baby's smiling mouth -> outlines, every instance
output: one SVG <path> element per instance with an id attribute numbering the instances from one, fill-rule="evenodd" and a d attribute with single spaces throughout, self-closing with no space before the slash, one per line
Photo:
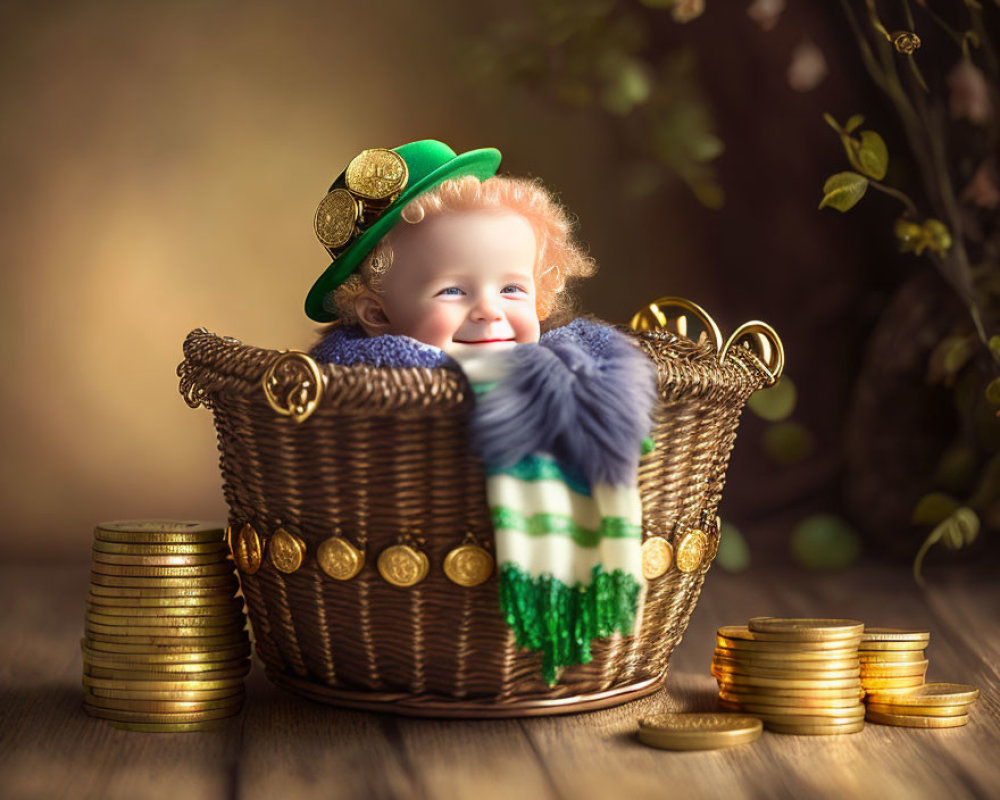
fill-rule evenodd
<path id="1" fill-rule="evenodd" d="M 463 340 L 453 339 L 453 342 L 465 344 L 484 344 L 489 343 L 510 342 L 514 341 L 514 336 L 509 338 L 497 338 L 477 340 Z"/>

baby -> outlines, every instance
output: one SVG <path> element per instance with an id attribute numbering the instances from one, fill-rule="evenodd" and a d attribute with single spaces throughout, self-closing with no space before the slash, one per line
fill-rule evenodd
<path id="1" fill-rule="evenodd" d="M 478 395 L 470 421 L 472 444 L 484 463 L 500 573 L 500 606 L 520 645 L 542 653 L 544 678 L 552 684 L 561 666 L 589 661 L 591 639 L 632 630 L 642 581 L 640 562 L 641 512 L 637 486 L 638 446 L 649 429 L 656 377 L 650 361 L 622 335 L 607 325 L 581 319 L 559 327 L 569 313 L 568 281 L 594 274 L 595 264 L 572 239 L 569 215 L 538 181 L 495 175 L 500 154 L 491 148 L 457 155 L 440 142 L 424 141 L 387 151 L 364 151 L 336 181 L 317 212 L 315 229 L 335 260 L 306 298 L 306 312 L 317 321 L 339 320 L 311 351 L 319 361 L 391 366 L 461 366 Z"/>

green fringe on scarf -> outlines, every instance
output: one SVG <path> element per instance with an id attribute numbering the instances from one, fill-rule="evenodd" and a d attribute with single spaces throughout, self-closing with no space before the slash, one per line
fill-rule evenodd
<path id="1" fill-rule="evenodd" d="M 591 640 L 619 632 L 626 635 L 631 633 L 634 625 L 640 586 L 633 576 L 618 569 L 608 575 L 600 564 L 594 567 L 589 587 L 579 583 L 571 587 L 549 575 L 534 578 L 511 562 L 500 568 L 500 603 L 506 622 L 515 632 L 517 645 L 543 654 L 543 676 L 549 686 L 555 685 L 557 668 L 573 664 L 585 664 L 592 660 Z"/>

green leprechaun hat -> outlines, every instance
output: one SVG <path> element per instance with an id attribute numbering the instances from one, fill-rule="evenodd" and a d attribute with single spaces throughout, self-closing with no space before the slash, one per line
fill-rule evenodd
<path id="1" fill-rule="evenodd" d="M 330 188 L 316 212 L 315 229 L 318 238 L 334 260 L 309 290 L 305 303 L 307 317 L 319 322 L 329 322 L 337 319 L 336 311 L 324 305 L 325 298 L 352 274 L 364 258 L 399 219 L 403 207 L 415 197 L 448 179 L 471 175 L 483 181 L 497 173 L 502 154 L 495 148 L 476 149 L 458 155 L 448 145 L 436 140 L 420 140 L 391 149 L 369 149 L 357 155 Z"/>

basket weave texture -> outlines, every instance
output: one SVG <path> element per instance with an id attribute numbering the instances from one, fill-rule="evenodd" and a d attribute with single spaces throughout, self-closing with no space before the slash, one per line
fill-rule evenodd
<path id="1" fill-rule="evenodd" d="M 200 329 L 188 334 L 178 372 L 186 402 L 212 408 L 218 435 L 223 486 L 233 531 L 250 522 L 264 543 L 265 557 L 257 573 L 240 575 L 259 655 L 271 680 L 309 697 L 340 705 L 430 716 L 508 716 L 559 713 L 613 705 L 657 690 L 665 678 L 670 654 L 681 638 L 718 545 L 717 509 L 742 407 L 770 378 L 745 348 L 735 348 L 721 361 L 712 346 L 666 332 L 622 330 L 656 363 L 659 395 L 654 412 L 654 449 L 640 461 L 644 540 L 659 535 L 676 547 L 684 533 L 697 529 L 707 533 L 708 549 L 698 568 L 684 573 L 675 565 L 647 584 L 634 635 L 595 640 L 591 663 L 564 668 L 555 687 L 542 680 L 539 654 L 519 649 L 499 610 L 497 575 L 475 587 L 456 586 L 443 572 L 442 563 L 451 549 L 471 541 L 494 553 L 482 466 L 467 447 L 467 417 L 475 398 L 464 376 L 458 370 L 321 365 L 323 399 L 302 423 L 276 413 L 265 399 L 261 378 L 282 353 L 250 347 Z M 386 582 L 375 567 L 379 552 L 398 543 L 412 546 L 429 556 L 430 573 L 417 585 L 403 589 Z M 365 567 L 351 580 L 335 580 L 323 572 L 314 557 L 319 543 L 338 534 L 365 553 Z M 280 527 L 302 538 L 307 548 L 302 567 L 287 575 L 267 559 L 267 538 Z"/>

